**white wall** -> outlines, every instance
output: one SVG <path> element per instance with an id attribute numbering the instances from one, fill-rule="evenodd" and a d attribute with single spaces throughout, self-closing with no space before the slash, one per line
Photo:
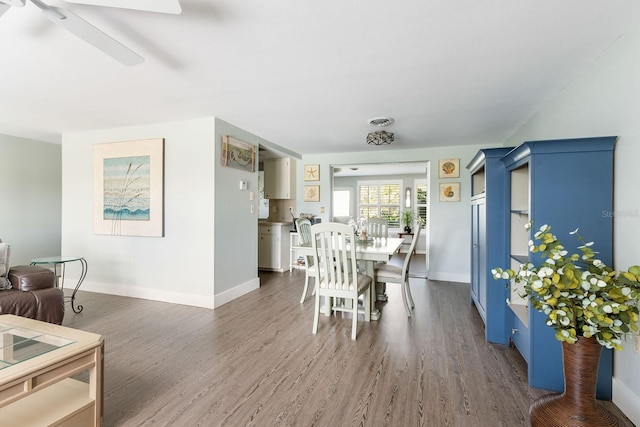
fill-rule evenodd
<path id="1" fill-rule="evenodd" d="M 222 166 L 221 153 L 222 135 L 229 135 L 256 146 L 260 144 L 276 148 L 282 148 L 222 120 L 211 117 L 177 122 L 63 134 L 62 241 L 62 254 L 84 256 L 88 262 L 88 275 L 80 289 L 212 308 L 221 305 L 258 287 L 257 264 L 258 179 L 257 168 L 253 173 Z M 164 237 L 109 236 L 92 234 L 92 148 L 94 144 L 145 139 L 165 138 L 164 181 Z M 70 278 L 79 276 L 79 265 L 69 264 L 67 273 Z M 247 181 L 247 190 L 240 190 L 239 181 Z M 256 200 L 249 200 L 252 191 Z"/>
<path id="2" fill-rule="evenodd" d="M 590 67 L 543 108 L 514 135 L 504 145 L 516 145 L 522 141 L 531 140 L 615 135 L 619 137 L 615 148 L 614 199 L 614 268 L 625 269 L 634 264 L 640 264 L 640 203 L 640 169 L 637 164 L 640 157 L 640 58 L 640 26 L 619 39 Z M 614 377 L 613 400 L 636 425 L 640 425 L 640 355 L 633 353 L 633 344 L 631 340 L 624 344 L 624 350 L 614 354 Z M 598 197 L 596 195 L 585 193 L 583 197 Z"/>
<path id="3" fill-rule="evenodd" d="M 62 254 L 84 256 L 88 263 L 88 274 L 81 289 L 207 307 L 214 306 L 214 153 L 214 117 L 186 121 L 64 134 L 62 140 Z M 94 234 L 92 226 L 92 148 L 94 144 L 145 139 L 164 138 L 164 211 L 165 237 L 151 237 L 110 236 Z M 77 277 L 79 273 L 73 263 L 68 265 L 68 277 Z"/>
<path id="4" fill-rule="evenodd" d="M 438 159 L 449 158 L 460 158 L 461 175 L 459 179 L 446 179 L 447 182 L 461 182 L 461 202 L 440 202 L 437 195 L 439 179 L 434 169 L 430 175 L 431 203 L 429 207 L 431 226 L 429 241 L 429 268 L 428 275 L 429 279 L 469 283 L 470 279 L 470 240 L 470 175 L 465 167 L 480 148 L 487 148 L 487 145 L 463 146 L 428 148 L 412 150 L 390 150 L 380 147 L 373 147 L 367 152 L 307 155 L 303 156 L 302 161 L 298 163 L 298 176 L 303 176 L 304 164 L 320 164 L 320 202 L 303 202 L 304 183 L 299 181 L 301 185 L 297 187 L 298 212 L 312 213 L 322 218 L 322 221 L 330 221 L 332 179 L 329 165 L 337 164 L 432 161 L 432 169 Z M 321 212 L 324 207 L 325 213 Z"/>
<path id="5" fill-rule="evenodd" d="M 11 265 L 29 264 L 31 258 L 60 255 L 61 238 L 61 145 L 54 144 L 0 134 L 0 238 L 11 245 Z"/>
<path id="6" fill-rule="evenodd" d="M 215 219 L 215 279 L 216 307 L 260 286 L 257 274 L 258 170 L 258 147 L 261 141 L 258 137 L 217 118 L 215 124 L 216 157 L 215 162 Z M 221 142 L 223 135 L 228 135 L 245 142 L 252 144 L 256 147 L 255 173 L 227 167 L 222 167 Z M 247 181 L 247 190 L 240 190 L 240 181 Z M 250 201 L 250 195 L 253 191 L 254 201 Z M 251 205 L 255 207 L 251 213 Z"/>

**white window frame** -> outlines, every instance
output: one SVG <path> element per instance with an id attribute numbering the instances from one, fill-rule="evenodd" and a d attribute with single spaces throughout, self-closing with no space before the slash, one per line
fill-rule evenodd
<path id="1" fill-rule="evenodd" d="M 402 226 L 400 217 L 402 213 L 404 201 L 403 193 L 403 180 L 399 179 L 392 179 L 388 180 L 358 180 L 356 183 L 356 215 L 360 216 L 361 205 L 360 200 L 360 186 L 378 186 L 378 200 L 377 204 L 379 212 L 381 207 L 389 206 L 398 208 L 399 222 L 397 227 L 390 225 L 389 230 L 400 230 Z M 399 199 L 397 204 L 382 204 L 380 198 L 380 187 L 383 185 L 397 185 L 399 190 Z"/>
<path id="2" fill-rule="evenodd" d="M 429 185 L 427 179 L 415 179 L 413 185 L 413 200 L 414 212 L 418 215 L 418 207 L 425 207 L 426 212 L 425 222 L 423 229 L 428 229 L 429 219 L 429 201 L 431 193 Z M 418 203 L 418 186 L 427 186 L 427 195 L 425 203 Z"/>

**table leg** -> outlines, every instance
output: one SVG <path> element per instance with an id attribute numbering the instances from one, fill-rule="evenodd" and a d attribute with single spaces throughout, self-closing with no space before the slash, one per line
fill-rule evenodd
<path id="1" fill-rule="evenodd" d="M 81 264 L 81 274 L 76 285 L 72 293 L 71 297 L 64 297 L 70 299 L 71 301 L 72 310 L 76 313 L 80 313 L 83 309 L 83 305 L 75 305 L 76 294 L 84 280 L 86 276 L 88 267 L 85 258 L 80 258 L 79 260 Z M 55 263 L 55 271 L 57 283 L 60 288 L 64 291 L 65 263 Z M 58 268 L 60 268 L 60 273 L 58 273 Z"/>
<path id="2" fill-rule="evenodd" d="M 84 280 L 86 276 L 87 272 L 87 261 L 82 257 L 79 261 L 81 262 L 82 268 L 80 277 L 74 289 L 72 294 L 71 299 L 72 310 L 76 313 L 80 313 L 83 309 L 83 305 L 78 305 L 76 310 L 75 302 L 76 294 Z"/>
<path id="3" fill-rule="evenodd" d="M 380 320 L 381 312 L 375 307 L 375 303 L 377 299 L 376 296 L 375 274 L 374 269 L 375 261 L 366 260 L 366 274 L 372 278 L 371 287 L 371 296 L 370 300 L 371 306 L 371 320 Z"/>

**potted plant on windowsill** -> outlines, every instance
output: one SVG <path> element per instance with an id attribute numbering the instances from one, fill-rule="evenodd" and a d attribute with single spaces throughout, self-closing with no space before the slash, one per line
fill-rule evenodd
<path id="1" fill-rule="evenodd" d="M 622 350 L 622 337 L 629 333 L 637 333 L 640 292 L 640 266 L 632 266 L 626 271 L 616 272 L 596 258 L 597 253 L 593 249 L 593 242 L 584 242 L 577 229 L 571 233 L 577 236 L 579 253 L 569 253 L 547 225 L 543 225 L 534 235 L 535 242 L 529 241 L 529 252 L 541 254 L 541 264 L 536 266 L 529 262 L 522 264 L 518 270 L 496 268 L 491 271 L 495 279 L 510 279 L 521 285 L 524 293 L 523 297 L 528 298 L 532 306 L 546 315 L 546 324 L 555 330 L 556 339 L 562 342 L 565 389 L 564 393 L 544 396 L 531 405 L 530 414 L 532 426 L 553 425 L 587 425 L 610 426 L 618 425 L 613 416 L 597 403 L 595 397 L 598 363 L 602 347 Z"/>
<path id="2" fill-rule="evenodd" d="M 413 212 L 407 209 L 403 211 L 402 216 L 402 222 L 404 226 L 404 229 L 405 233 L 411 233 L 412 228 L 411 227 L 413 224 L 414 216 Z"/>

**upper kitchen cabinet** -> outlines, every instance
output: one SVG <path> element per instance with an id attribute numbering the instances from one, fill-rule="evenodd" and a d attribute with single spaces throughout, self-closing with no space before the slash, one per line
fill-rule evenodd
<path id="1" fill-rule="evenodd" d="M 291 158 L 273 158 L 264 160 L 264 199 L 294 199 L 296 192 L 296 161 Z"/>

